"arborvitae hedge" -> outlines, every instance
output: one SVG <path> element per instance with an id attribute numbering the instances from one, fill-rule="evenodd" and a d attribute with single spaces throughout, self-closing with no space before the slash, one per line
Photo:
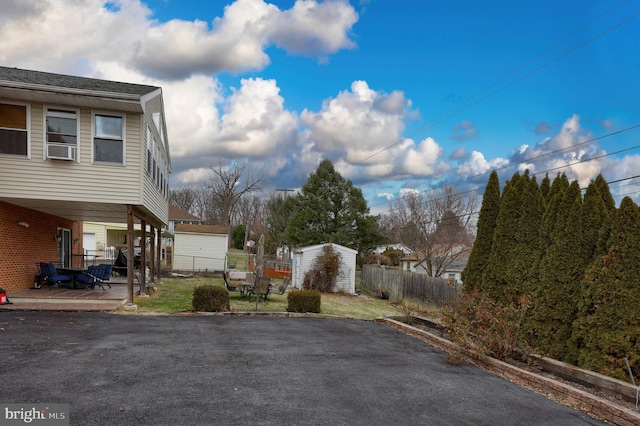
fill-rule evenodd
<path id="1" fill-rule="evenodd" d="M 494 300 L 507 306 L 515 302 L 518 295 L 531 293 L 531 305 L 524 320 L 520 344 L 537 346 L 544 354 L 629 381 L 623 358 L 628 357 L 635 377 L 640 377 L 640 281 L 637 269 L 640 264 L 640 209 L 629 198 L 625 198 L 617 210 L 605 179 L 599 175 L 588 187 L 583 198 L 577 181 L 570 182 L 563 173 L 550 182 L 546 177 L 537 189 L 534 179 L 516 174 L 506 183 L 503 193 L 499 196 L 497 173 L 492 175 L 486 189 L 478 225 L 477 239 L 463 276 L 466 295 L 476 290 L 483 290 Z"/>
<path id="2" fill-rule="evenodd" d="M 483 288 L 493 299 L 502 303 L 515 302 L 507 298 L 512 284 L 510 280 L 509 267 L 514 257 L 513 242 L 518 229 L 521 209 L 523 185 L 523 181 L 519 173 L 515 173 L 505 186 L 501 199 L 491 250 L 490 261 L 483 275 Z"/>
<path id="3" fill-rule="evenodd" d="M 494 232 L 496 225 L 496 221 L 500 207 L 500 186 L 497 172 L 494 170 L 490 175 L 484 194 L 478 220 L 476 238 L 466 266 L 462 274 L 462 278 L 465 291 L 479 290 L 483 290 L 482 277 L 484 271 L 489 263 Z"/>
<path id="4" fill-rule="evenodd" d="M 607 250 L 605 255 L 596 259 L 587 270 L 583 284 L 578 316 L 574 328 L 574 339 L 579 348 L 579 365 L 606 375 L 629 381 L 624 359 L 628 358 L 634 377 L 640 377 L 640 281 L 638 277 L 638 266 L 640 262 L 640 212 L 637 205 L 629 198 L 625 196 L 620 206 L 613 214 L 606 244 Z"/>

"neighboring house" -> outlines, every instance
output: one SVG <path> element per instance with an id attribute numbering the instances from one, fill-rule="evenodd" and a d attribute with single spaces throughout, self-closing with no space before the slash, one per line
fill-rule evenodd
<path id="1" fill-rule="evenodd" d="M 325 246 L 330 245 L 334 250 L 340 254 L 342 263 L 334 291 L 344 291 L 351 294 L 355 294 L 355 283 L 356 259 L 357 251 L 334 243 L 326 243 L 295 249 L 293 250 L 292 269 L 292 286 L 296 288 L 302 288 L 304 280 L 305 274 L 313 268 L 316 258 L 322 253 Z"/>
<path id="2" fill-rule="evenodd" d="M 180 271 L 221 271 L 226 269 L 226 263 L 229 227 L 218 225 L 178 224 L 175 228 L 172 263 L 172 269 Z"/>
<path id="3" fill-rule="evenodd" d="M 169 208 L 169 223 L 167 229 L 168 232 L 173 235 L 175 232 L 175 226 L 179 224 L 203 224 L 203 220 L 192 214 L 170 203 Z"/>
<path id="4" fill-rule="evenodd" d="M 393 244 L 379 245 L 374 251 L 375 254 L 381 254 L 388 249 L 398 250 L 403 252 L 403 253 L 407 255 L 413 253 L 413 250 L 400 243 L 397 243 Z"/>
<path id="5" fill-rule="evenodd" d="M 447 264 L 443 272 L 440 277 L 460 283 L 462 282 L 461 278 L 461 274 L 465 267 L 468 261 L 468 250 L 465 252 L 459 253 L 457 257 L 446 260 Z M 424 256 L 420 256 L 416 254 L 412 254 L 401 258 L 401 270 L 424 274 L 428 274 Z M 438 261 L 443 262 L 440 258 Z"/>
<path id="6" fill-rule="evenodd" d="M 126 248 L 128 231 L 126 223 L 92 222 L 83 222 L 83 247 L 85 255 L 85 260 L 102 259 L 113 261 L 119 248 Z M 140 224 L 135 224 L 134 227 L 134 249 L 138 255 L 140 243 L 141 228 Z"/>
<path id="7" fill-rule="evenodd" d="M 168 206 L 170 163 L 162 90 L 158 87 L 93 79 L 12 68 L 0 67 L 0 236 L 0 287 L 10 291 L 32 287 L 37 270 L 36 262 L 51 261 L 63 266 L 78 266 L 82 264 L 84 238 L 82 221 L 123 223 L 129 235 L 133 236 L 133 224 L 144 225 L 145 232 L 155 240 L 160 240 L 159 230 L 168 223 Z M 128 238 L 127 247 L 133 248 L 133 238 Z"/>

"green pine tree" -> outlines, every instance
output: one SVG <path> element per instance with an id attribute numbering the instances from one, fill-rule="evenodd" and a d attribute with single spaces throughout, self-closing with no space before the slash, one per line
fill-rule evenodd
<path id="1" fill-rule="evenodd" d="M 531 295 L 538 286 L 538 264 L 537 260 L 539 255 L 539 233 L 542 217 L 544 213 L 544 199 L 535 178 L 529 178 L 527 170 L 522 178 L 525 185 L 521 200 L 520 218 L 512 246 L 513 256 L 507 270 L 510 284 L 509 301 L 517 302 L 522 295 Z"/>
<path id="2" fill-rule="evenodd" d="M 378 223 L 378 217 L 369 215 L 369 210 L 361 190 L 353 185 L 350 180 L 345 180 L 334 168 L 330 160 L 323 160 L 316 171 L 310 175 L 307 181 L 303 186 L 298 196 L 294 197 L 292 204 L 293 210 L 287 231 L 288 241 L 294 246 L 319 244 L 327 242 L 331 242 L 355 249 L 362 253 L 371 250 L 384 239 Z"/>
<path id="3" fill-rule="evenodd" d="M 492 299 L 504 303 L 510 302 L 508 295 L 512 294 L 510 277 L 508 271 L 514 256 L 513 244 L 518 230 L 522 203 L 522 194 L 524 186 L 524 180 L 517 171 L 506 184 L 500 202 L 500 207 L 496 222 L 489 263 L 483 274 L 482 286 Z"/>
<path id="4" fill-rule="evenodd" d="M 585 246 L 584 229 L 580 221 L 582 212 L 582 202 L 579 192 L 576 198 L 573 188 L 578 188 L 577 183 L 574 181 L 564 197 L 563 206 L 568 209 L 568 213 L 559 215 L 551 243 L 540 263 L 540 282 L 534 297 L 534 301 L 531 313 L 534 336 L 533 346 L 538 348 L 543 354 L 567 362 L 576 363 L 577 355 L 568 344 L 572 334 L 572 325 L 577 313 L 577 301 L 580 291 L 580 284 L 588 258 L 588 251 Z M 566 204 L 571 203 L 571 208 Z"/>
<path id="5" fill-rule="evenodd" d="M 497 172 L 493 170 L 490 176 L 484 192 L 482 204 L 479 215 L 478 221 L 476 238 L 466 266 L 462 274 L 462 279 L 465 291 L 482 290 L 482 278 L 483 272 L 488 266 L 490 257 L 494 231 L 496 227 L 496 222 L 500 206 L 500 186 Z"/>
<path id="6" fill-rule="evenodd" d="M 612 215 L 610 229 L 606 243 L 607 250 L 605 255 L 595 260 L 588 269 L 584 279 L 582 296 L 580 300 L 578 317 L 574 324 L 574 336 L 580 347 L 579 358 L 579 366 L 619 379 L 629 381 L 624 359 L 628 358 L 634 377 L 640 377 L 640 289 L 637 268 L 640 262 L 640 212 L 637 205 L 628 197 L 624 197 L 620 206 Z"/>

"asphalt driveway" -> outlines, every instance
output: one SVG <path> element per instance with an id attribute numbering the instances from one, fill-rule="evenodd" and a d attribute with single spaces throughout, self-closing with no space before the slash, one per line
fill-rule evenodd
<path id="1" fill-rule="evenodd" d="M 446 361 L 446 354 L 418 340 L 379 323 L 360 321 L 307 318 L 191 316 L 145 316 L 92 313 L 33 312 L 2 311 L 0 315 L 0 403 L 70 403 L 70 424 L 87 425 L 479 425 L 564 425 L 605 424 L 471 365 L 453 366 Z"/>

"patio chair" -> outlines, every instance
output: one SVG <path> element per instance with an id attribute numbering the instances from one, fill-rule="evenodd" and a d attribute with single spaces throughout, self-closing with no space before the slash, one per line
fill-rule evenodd
<path id="1" fill-rule="evenodd" d="M 86 272 L 78 275 L 76 278 L 76 282 L 82 283 L 87 290 L 94 289 L 96 285 L 100 286 L 105 292 L 106 290 L 102 282 L 102 278 L 104 267 L 97 265 L 92 265 L 88 267 Z"/>
<path id="2" fill-rule="evenodd" d="M 240 287 L 230 284 L 230 281 L 227 276 L 228 272 L 224 271 L 222 275 L 223 275 L 223 277 L 226 289 L 230 292 L 242 292 L 242 290 Z"/>
<path id="3" fill-rule="evenodd" d="M 249 302 L 252 294 L 256 295 L 258 301 L 261 295 L 266 302 L 267 298 L 270 291 L 271 286 L 269 277 L 258 277 L 251 288 L 248 293 L 249 297 Z"/>
<path id="4" fill-rule="evenodd" d="M 273 294 L 280 295 L 284 294 L 286 290 L 290 283 L 291 279 L 290 277 L 285 277 L 282 282 L 277 288 L 275 291 L 269 293 L 269 294 Z"/>
<path id="5" fill-rule="evenodd" d="M 56 268 L 53 263 L 49 262 L 38 262 L 37 265 L 39 273 L 38 278 L 38 282 L 40 286 L 44 283 L 48 284 L 49 289 L 54 286 L 62 287 L 62 283 L 69 282 L 72 280 L 71 277 L 65 274 L 59 274 Z"/>
<path id="6" fill-rule="evenodd" d="M 111 288 L 111 286 L 109 282 L 111 277 L 112 269 L 113 266 L 110 264 L 100 264 L 99 266 L 103 268 L 102 271 L 101 281 L 104 285 L 105 284 Z"/>

